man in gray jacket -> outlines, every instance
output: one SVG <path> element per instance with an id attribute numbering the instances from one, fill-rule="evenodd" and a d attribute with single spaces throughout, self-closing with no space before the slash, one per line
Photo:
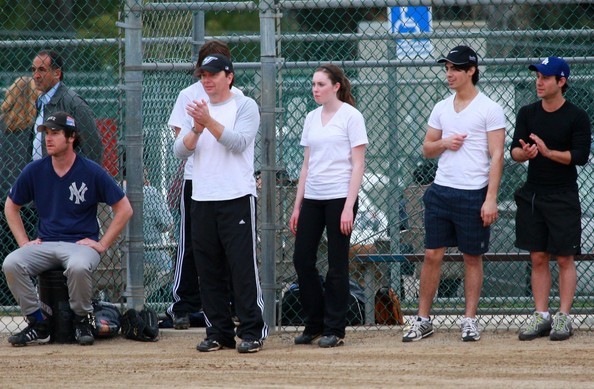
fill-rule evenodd
<path id="1" fill-rule="evenodd" d="M 38 114 L 34 129 L 35 136 L 33 140 L 32 157 L 33 161 L 47 155 L 44 146 L 43 133 L 37 131 L 37 126 L 45 121 L 53 112 L 64 111 L 70 113 L 76 120 L 78 134 L 83 141 L 83 145 L 79 153 L 101 165 L 102 164 L 103 148 L 101 137 L 91 110 L 85 100 L 63 83 L 63 60 L 56 51 L 42 50 L 34 57 L 31 69 L 36 87 L 42 94 L 37 102 Z"/>

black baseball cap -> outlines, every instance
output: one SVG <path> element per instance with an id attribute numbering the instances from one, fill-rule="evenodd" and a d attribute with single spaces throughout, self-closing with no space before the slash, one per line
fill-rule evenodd
<path id="1" fill-rule="evenodd" d="M 38 131 L 43 132 L 47 129 L 56 130 L 69 130 L 76 131 L 76 125 L 75 120 L 72 116 L 65 112 L 60 111 L 52 114 L 40 125 L 38 127 Z"/>
<path id="2" fill-rule="evenodd" d="M 438 63 L 450 62 L 455 65 L 465 65 L 470 63 L 473 64 L 478 65 L 478 57 L 475 51 L 469 47 L 461 45 L 462 46 L 457 46 L 450 50 L 446 57 L 439 58 Z"/>
<path id="3" fill-rule="evenodd" d="M 218 73 L 222 71 L 233 73 L 233 64 L 229 58 L 221 54 L 213 54 L 205 57 L 199 69 L 201 71 L 206 71 L 212 73 Z"/>

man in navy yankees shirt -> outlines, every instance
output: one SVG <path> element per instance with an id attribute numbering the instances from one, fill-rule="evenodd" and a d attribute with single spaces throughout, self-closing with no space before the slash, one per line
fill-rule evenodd
<path id="1" fill-rule="evenodd" d="M 91 331 L 92 315 L 93 273 L 100 261 L 100 255 L 116 240 L 133 213 L 130 203 L 122 190 L 104 168 L 89 159 L 79 156 L 74 150 L 79 146 L 80 140 L 74 117 L 64 112 L 56 112 L 48 117 L 37 129 L 45 133 L 45 144 L 49 156 L 30 162 L 18 177 L 6 200 L 5 215 L 19 248 L 8 255 L 4 261 L 3 268 L 8 285 L 29 324 L 23 331 L 9 337 L 8 341 L 14 346 L 23 346 L 33 343 L 45 343 L 50 340 L 49 321 L 42 312 L 38 295 L 31 278 L 47 270 L 62 266 L 67 282 L 71 308 L 74 313 L 75 338 L 80 345 L 90 345 L 95 342 Z M 38 236 L 30 238 L 25 231 L 20 214 L 21 206 L 34 202 L 39 215 Z M 100 238 L 97 217 L 97 205 L 101 202 L 110 205 L 114 213 L 113 219 Z"/>

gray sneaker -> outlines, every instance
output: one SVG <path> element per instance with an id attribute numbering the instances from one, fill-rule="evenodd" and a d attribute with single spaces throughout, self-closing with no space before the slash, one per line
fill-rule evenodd
<path id="1" fill-rule="evenodd" d="M 434 332 L 431 320 L 427 321 L 422 321 L 421 317 L 413 316 L 410 322 L 404 329 L 404 334 L 402 340 L 404 342 L 411 342 L 420 340 L 433 334 Z"/>
<path id="2" fill-rule="evenodd" d="M 556 341 L 561 340 L 565 340 L 573 335 L 572 321 L 569 315 L 567 315 L 561 312 L 557 312 L 553 318 L 552 325 L 552 329 L 550 333 L 550 340 Z"/>
<path id="3" fill-rule="evenodd" d="M 534 312 L 528 325 L 528 326 L 519 333 L 519 340 L 532 340 L 541 337 L 548 336 L 551 331 L 552 319 L 545 319 L 539 312 Z"/>

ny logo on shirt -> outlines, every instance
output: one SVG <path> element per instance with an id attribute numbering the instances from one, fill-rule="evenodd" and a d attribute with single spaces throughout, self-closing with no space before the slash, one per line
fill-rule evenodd
<path id="1" fill-rule="evenodd" d="M 84 199 L 85 194 L 88 189 L 85 183 L 81 183 L 81 187 L 77 189 L 75 181 L 69 187 L 70 191 L 70 195 L 69 200 L 75 202 L 75 204 L 80 204 L 80 203 L 85 201 L 85 197 Z"/>

